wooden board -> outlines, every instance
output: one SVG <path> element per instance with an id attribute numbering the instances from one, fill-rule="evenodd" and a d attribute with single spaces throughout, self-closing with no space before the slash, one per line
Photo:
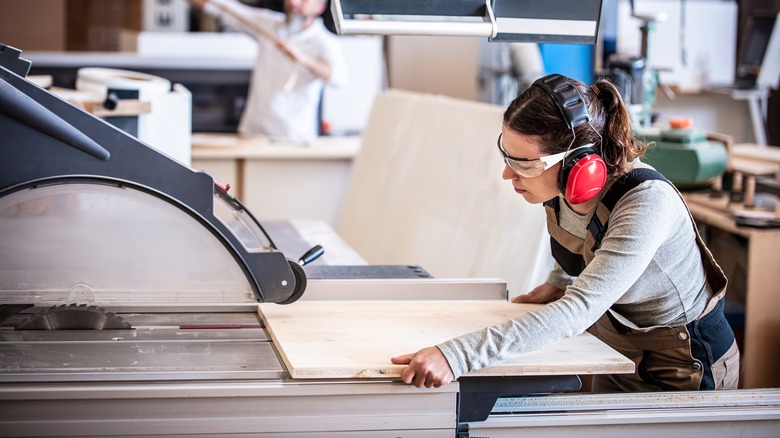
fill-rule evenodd
<path id="1" fill-rule="evenodd" d="M 367 125 L 362 137 L 362 148 L 352 167 L 351 177 L 336 231 L 343 239 L 371 264 L 420 265 L 436 278 L 500 278 L 506 280 L 510 296 L 526 293 L 545 280 L 553 266 L 544 208 L 527 202 L 501 176 L 504 166 L 496 142 L 501 129 L 504 107 L 438 95 L 391 89 L 377 96 Z"/>
<path id="2" fill-rule="evenodd" d="M 259 311 L 268 331 L 292 377 L 302 379 L 345 378 L 398 378 L 404 366 L 391 364 L 390 357 L 415 352 L 422 348 L 440 343 L 456 336 L 508 320 L 532 309 L 538 305 L 515 304 L 502 301 L 299 301 L 289 305 L 259 304 Z M 588 333 L 566 339 L 540 350 L 524 354 L 500 365 L 473 373 L 483 375 L 558 375 L 632 373 L 634 369 L 633 363 Z"/>

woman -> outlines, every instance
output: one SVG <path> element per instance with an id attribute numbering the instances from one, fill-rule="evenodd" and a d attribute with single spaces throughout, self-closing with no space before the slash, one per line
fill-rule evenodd
<path id="1" fill-rule="evenodd" d="M 419 387 L 438 387 L 474 370 L 489 367 L 520 353 L 530 351 L 590 329 L 591 333 L 635 362 L 635 374 L 594 376 L 593 391 L 644 391 L 737 388 L 739 354 L 733 334 L 722 311 L 726 279 L 700 239 L 686 206 L 674 186 L 653 169 L 638 160 L 647 148 L 633 137 L 629 114 L 616 87 L 603 79 L 591 87 L 559 75 L 550 75 L 536 81 L 507 107 L 497 145 L 506 165 L 501 176 L 512 183 L 514 190 L 530 203 L 545 204 L 555 266 L 545 283 L 511 301 L 519 303 L 547 303 L 542 307 L 507 322 L 470 333 L 415 353 L 393 358 L 393 363 L 409 365 L 402 371 L 401 380 Z"/>

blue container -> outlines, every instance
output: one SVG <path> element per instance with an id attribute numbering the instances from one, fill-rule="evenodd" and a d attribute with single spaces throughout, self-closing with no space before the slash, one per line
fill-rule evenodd
<path id="1" fill-rule="evenodd" d="M 592 85 L 594 65 L 593 58 L 593 46 L 588 44 L 557 44 L 547 43 L 539 45 L 546 73 L 557 73 L 580 81 L 588 85 Z"/>

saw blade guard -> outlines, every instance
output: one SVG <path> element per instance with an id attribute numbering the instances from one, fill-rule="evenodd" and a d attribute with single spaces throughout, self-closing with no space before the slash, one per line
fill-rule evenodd
<path id="1" fill-rule="evenodd" d="M 252 288 L 240 266 L 218 238 L 189 214 L 156 197 L 133 188 L 94 184 L 76 183 L 44 185 L 21 190 L 0 198 L 0 235 L 4 236 L 0 256 L 0 287 L 5 302 L 23 302 L 33 297 L 36 303 L 91 302 L 108 304 L 131 301 L 148 303 L 203 302 L 255 302 Z"/>

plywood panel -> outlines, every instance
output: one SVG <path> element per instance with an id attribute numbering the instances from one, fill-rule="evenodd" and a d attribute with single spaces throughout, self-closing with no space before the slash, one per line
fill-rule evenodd
<path id="1" fill-rule="evenodd" d="M 503 107 L 427 94 L 390 90 L 377 96 L 364 136 L 362 148 L 353 165 L 352 176 L 337 231 L 370 264 L 418 264 L 437 278 L 501 278 L 507 280 L 510 296 L 525 293 L 544 281 L 553 265 L 543 207 L 526 203 L 501 176 L 504 165 L 495 142 L 501 130 Z"/>
<path id="2" fill-rule="evenodd" d="M 422 348 L 440 343 L 450 338 L 510 319 L 537 307 L 533 305 L 491 301 L 300 301 L 289 305 L 259 304 L 259 312 L 292 377 L 302 379 L 387 377 L 398 378 L 404 366 L 391 364 L 390 357 L 414 352 Z M 633 363 L 588 333 L 565 339 L 546 348 L 525 354 L 495 367 L 474 372 L 481 375 L 559 375 L 629 373 L 633 371 Z"/>

